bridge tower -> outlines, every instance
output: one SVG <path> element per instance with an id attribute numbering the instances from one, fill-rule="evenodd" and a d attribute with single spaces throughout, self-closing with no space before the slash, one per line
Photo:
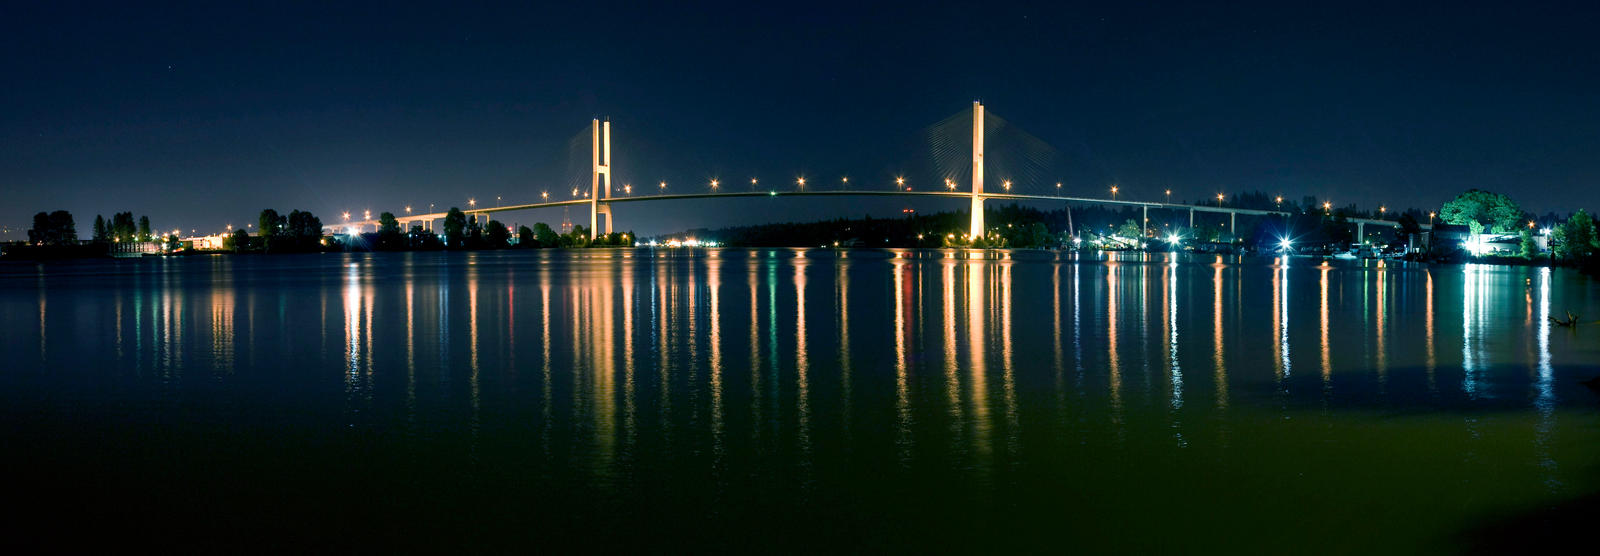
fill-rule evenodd
<path id="1" fill-rule="evenodd" d="M 970 238 L 973 242 L 985 235 L 984 217 L 983 180 L 984 110 L 979 101 L 973 101 L 972 153 L 972 184 Z"/>
<path id="2" fill-rule="evenodd" d="M 605 215 L 606 233 L 611 233 L 613 226 L 613 217 L 609 204 L 602 201 L 609 197 L 611 186 L 611 149 L 609 121 L 592 119 L 592 164 L 590 206 L 590 240 L 595 239 L 599 233 L 599 215 Z M 604 175 L 604 189 L 600 186 Z"/>

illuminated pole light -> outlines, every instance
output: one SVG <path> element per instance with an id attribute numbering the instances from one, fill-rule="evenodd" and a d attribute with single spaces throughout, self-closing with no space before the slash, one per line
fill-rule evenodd
<path id="1" fill-rule="evenodd" d="M 364 210 L 364 220 L 371 220 L 371 217 L 370 210 L 366 210 L 365 212 Z"/>
<path id="2" fill-rule="evenodd" d="M 631 196 L 631 184 L 625 184 L 624 187 L 625 194 Z"/>
<path id="3" fill-rule="evenodd" d="M 902 187 L 903 187 L 905 183 L 905 179 L 902 177 L 898 177 L 897 176 L 896 181 L 897 186 Z"/>
<path id="4" fill-rule="evenodd" d="M 945 179 L 945 183 L 948 189 L 952 190 L 952 191 L 956 189 L 956 183 L 951 179 Z"/>
<path id="5" fill-rule="evenodd" d="M 719 181 L 716 179 L 712 179 L 710 182 L 710 188 L 714 190 L 716 190 L 719 186 Z"/>
<path id="6" fill-rule="evenodd" d="M 410 206 L 405 206 L 405 211 L 408 215 L 412 213 L 412 207 Z"/>
<path id="7" fill-rule="evenodd" d="M 1431 210 L 1428 214 L 1429 220 L 1429 225 L 1431 226 L 1436 215 L 1436 213 L 1432 211 Z"/>
<path id="8" fill-rule="evenodd" d="M 350 213 L 345 211 L 342 215 L 344 220 L 347 221 L 350 219 Z"/>
<path id="9" fill-rule="evenodd" d="M 469 208 L 475 207 L 475 199 L 469 199 Z"/>
<path id="10" fill-rule="evenodd" d="M 1219 192 L 1216 196 L 1216 198 L 1218 203 L 1218 207 L 1220 208 L 1224 199 L 1224 194 L 1220 193 Z"/>
<path id="11" fill-rule="evenodd" d="M 1012 182 L 1010 180 L 1006 180 L 1002 184 L 1004 189 L 1008 191 L 1010 190 L 1012 186 Z"/>
<path id="12" fill-rule="evenodd" d="M 660 182 L 659 183 L 659 188 L 662 192 L 663 191 L 667 188 L 667 182 L 663 181 L 662 181 Z"/>
<path id="13" fill-rule="evenodd" d="M 756 178 L 751 178 L 752 191 L 753 190 L 755 190 L 758 184 L 758 179 Z"/>
<path id="14" fill-rule="evenodd" d="M 801 177 L 797 178 L 797 184 L 798 188 L 803 189 L 805 185 L 805 179 L 804 177 Z"/>
<path id="15" fill-rule="evenodd" d="M 1323 207 L 1325 211 L 1326 212 L 1327 212 L 1331 210 L 1331 202 L 1326 201 L 1323 203 Z"/>
<path id="16" fill-rule="evenodd" d="M 548 191 L 543 191 L 542 193 L 541 191 L 541 196 L 542 200 L 548 200 L 549 194 L 548 196 Z"/>
<path id="17" fill-rule="evenodd" d="M 1062 184 L 1061 182 L 1057 182 L 1055 185 L 1055 186 L 1058 190 L 1058 191 L 1062 188 Z"/>
<path id="18" fill-rule="evenodd" d="M 578 189 L 574 188 L 572 191 L 572 195 L 573 197 L 577 197 L 578 195 Z"/>
<path id="19" fill-rule="evenodd" d="M 1282 196 L 1277 196 L 1275 199 L 1275 202 L 1280 208 L 1283 200 Z"/>
<path id="20" fill-rule="evenodd" d="M 1115 200 L 1119 191 L 1119 187 L 1115 185 L 1110 187 L 1110 192 L 1113 200 Z"/>

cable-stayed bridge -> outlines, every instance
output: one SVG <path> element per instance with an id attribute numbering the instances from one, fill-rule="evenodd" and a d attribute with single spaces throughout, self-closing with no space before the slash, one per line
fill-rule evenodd
<path id="1" fill-rule="evenodd" d="M 862 187 L 859 179 L 853 186 L 846 177 L 838 189 L 827 189 L 802 177 L 778 187 L 752 179 L 749 188 L 712 179 L 698 192 L 669 191 L 667 182 L 637 188 L 629 183 L 620 188 L 614 187 L 610 121 L 591 120 L 589 186 L 572 188 L 570 199 L 551 199 L 548 191 L 541 192 L 538 201 L 480 207 L 474 199 L 462 212 L 472 218 L 506 212 L 559 207 L 587 207 L 590 236 L 611 232 L 616 228 L 612 205 L 656 201 L 756 197 L 842 197 L 887 196 L 915 198 L 958 198 L 970 201 L 970 222 L 967 238 L 983 237 L 995 232 L 984 227 L 984 205 L 989 200 L 1039 201 L 1120 206 L 1142 209 L 1147 224 L 1150 210 L 1188 212 L 1191 229 L 1196 213 L 1222 213 L 1230 218 L 1229 229 L 1236 229 L 1237 215 L 1291 217 L 1289 211 L 1223 207 L 1220 196 L 1217 205 L 1162 202 L 1117 199 L 1115 186 L 1107 198 L 1062 195 L 1060 182 L 1055 184 L 1055 194 L 1034 178 L 1026 189 L 1010 180 L 985 183 L 985 135 L 995 128 L 980 102 L 974 102 L 970 113 L 971 129 L 970 167 L 959 172 L 947 170 L 942 188 L 918 190 L 906 185 L 904 178 L 897 178 L 892 185 L 878 187 Z M 446 217 L 446 212 L 412 213 L 408 206 L 404 214 L 394 215 L 404 230 L 419 224 L 428 229 Z M 348 220 L 348 215 L 343 223 L 327 226 L 337 231 L 358 231 L 377 228 L 377 219 Z M 1399 222 L 1385 219 L 1353 218 L 1348 221 L 1357 225 L 1357 241 L 1364 237 L 1366 225 L 1399 227 Z M 966 119 L 953 117 L 938 125 L 965 124 Z M 946 139 L 935 143 L 947 153 L 953 141 Z M 1026 142 L 1021 150 L 1030 150 Z"/>

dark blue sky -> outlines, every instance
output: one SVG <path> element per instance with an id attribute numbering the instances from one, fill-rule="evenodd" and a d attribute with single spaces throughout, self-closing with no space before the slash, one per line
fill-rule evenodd
<path id="1" fill-rule="evenodd" d="M 985 3 L 883 9 L 865 3 L 782 5 L 747 3 L 652 8 L 363 4 L 337 8 L 229 3 L 160 8 L 59 2 L 8 6 L 0 22 L 0 103 L 0 218 L 17 240 L 37 210 L 70 209 L 85 232 L 94 215 L 124 210 L 150 215 L 158 228 L 213 229 L 252 221 L 262 207 L 312 210 L 331 223 L 339 211 L 466 203 L 467 198 L 531 201 L 543 190 L 570 193 L 572 141 L 596 115 L 614 120 L 619 177 L 641 184 L 666 179 L 680 192 L 707 180 L 789 182 L 801 172 L 817 180 L 886 180 L 898 173 L 931 186 L 939 181 L 909 159 L 926 148 L 928 126 L 969 107 L 974 99 L 1055 149 L 1055 172 L 1071 192 L 1096 196 L 1116 182 L 1127 196 L 1156 199 L 1168 184 L 1181 199 L 1254 189 L 1376 205 L 1432 207 L 1467 187 L 1509 192 L 1533 212 L 1600 207 L 1597 8 L 1582 3 L 1457 6 L 1222 4 L 1009 7 Z M 620 225 L 644 233 L 772 220 L 898 212 L 906 201 L 756 200 L 621 206 Z M 509 221 L 561 220 L 560 211 L 505 217 Z M 921 210 L 959 207 L 930 201 Z"/>

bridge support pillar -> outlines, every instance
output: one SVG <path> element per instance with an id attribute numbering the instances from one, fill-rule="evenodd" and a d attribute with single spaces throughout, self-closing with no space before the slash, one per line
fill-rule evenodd
<path id="1" fill-rule="evenodd" d="M 1148 236 L 1148 205 L 1142 206 L 1141 235 L 1141 244 L 1146 243 Z"/>
<path id="2" fill-rule="evenodd" d="M 1189 211 L 1189 228 L 1192 230 L 1194 227 L 1194 220 L 1195 212 L 1192 208 Z"/>
<path id="3" fill-rule="evenodd" d="M 980 102 L 973 101 L 972 152 L 972 187 L 971 210 L 969 234 L 972 241 L 982 238 L 986 234 L 984 219 L 983 179 L 984 109 Z"/>
<path id="4" fill-rule="evenodd" d="M 606 215 L 606 224 L 608 232 L 613 226 L 613 218 L 608 204 L 603 206 L 602 201 L 609 197 L 611 182 L 611 153 L 609 121 L 602 122 L 598 119 L 592 119 L 592 164 L 590 204 L 590 240 L 595 239 L 599 233 L 598 228 L 600 214 Z M 604 176 L 602 189 L 602 175 Z"/>
<path id="5" fill-rule="evenodd" d="M 1359 244 L 1363 243 L 1365 237 L 1364 230 L 1365 222 L 1357 222 L 1357 229 L 1356 242 Z"/>
<path id="6" fill-rule="evenodd" d="M 1236 220 L 1237 212 L 1230 212 L 1230 224 L 1229 224 L 1231 236 L 1236 240 L 1238 239 L 1239 235 L 1237 229 Z"/>

